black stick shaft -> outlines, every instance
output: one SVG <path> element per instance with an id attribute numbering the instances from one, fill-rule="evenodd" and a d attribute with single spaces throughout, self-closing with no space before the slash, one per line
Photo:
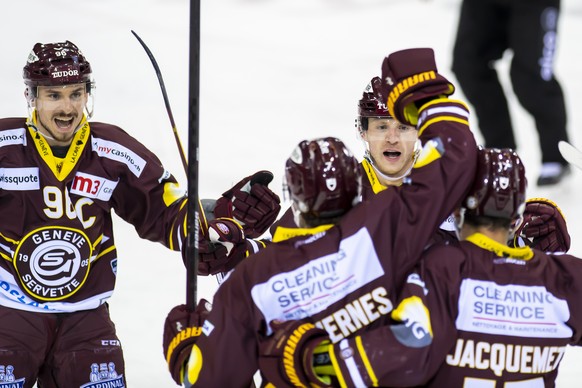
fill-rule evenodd
<path id="1" fill-rule="evenodd" d="M 188 216 L 187 225 L 188 229 L 187 248 L 187 287 L 186 304 L 192 311 L 196 308 L 197 297 L 198 243 L 197 239 L 199 226 L 199 208 L 198 186 L 199 176 L 198 172 L 199 166 L 199 102 L 200 80 L 200 0 L 190 0 L 190 39 L 189 62 L 189 108 L 188 151 L 189 160 L 187 173 L 188 181 Z"/>
<path id="2" fill-rule="evenodd" d="M 154 68 L 159 82 L 163 97 L 166 109 L 172 128 L 174 136 L 179 152 L 180 156 L 186 175 L 188 174 L 188 165 L 186 161 L 186 157 L 179 137 L 176 125 L 174 119 L 170 104 L 162 74 L 158 64 L 152 52 L 141 38 L 132 29 L 132 33 L 136 38 L 142 46 L 146 52 Z"/>

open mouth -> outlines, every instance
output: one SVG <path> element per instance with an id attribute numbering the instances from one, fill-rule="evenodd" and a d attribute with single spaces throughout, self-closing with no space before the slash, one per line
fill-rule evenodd
<path id="1" fill-rule="evenodd" d="M 64 120 L 65 119 L 59 119 L 55 118 L 55 120 L 54 120 L 58 128 L 64 129 L 68 129 L 72 126 L 73 122 L 74 119 L 72 118 Z"/>
<path id="2" fill-rule="evenodd" d="M 384 151 L 383 154 L 385 157 L 392 158 L 396 158 L 400 157 L 401 153 L 402 152 L 396 151 Z"/>

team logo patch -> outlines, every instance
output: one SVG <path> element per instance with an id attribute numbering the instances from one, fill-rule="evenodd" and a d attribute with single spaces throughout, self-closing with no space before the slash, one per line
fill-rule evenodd
<path id="1" fill-rule="evenodd" d="M 354 356 L 354 352 L 352 348 L 351 347 L 347 347 L 347 348 L 341 350 L 340 352 L 341 358 L 345 360 L 353 357 Z"/>
<path id="2" fill-rule="evenodd" d="M 115 363 L 111 362 L 106 363 L 94 363 L 90 366 L 91 371 L 89 376 L 90 382 L 82 385 L 80 388 L 99 388 L 103 387 L 122 388 L 126 387 L 123 378 L 123 374 L 119 375 L 116 371 Z"/>
<path id="3" fill-rule="evenodd" d="M 34 299 L 42 301 L 56 301 L 68 298 L 80 289 L 88 275 L 90 267 L 89 259 L 93 250 L 90 240 L 82 231 L 76 229 L 61 227 L 43 227 L 28 233 L 20 242 L 14 254 L 13 264 L 24 290 Z"/>
<path id="4" fill-rule="evenodd" d="M 229 234 L 229 228 L 223 223 L 216 223 L 216 227 L 224 234 Z"/>
<path id="5" fill-rule="evenodd" d="M 24 387 L 25 382 L 25 378 L 21 378 L 17 379 L 14 373 L 14 365 L 0 365 L 0 388 L 20 388 Z"/>

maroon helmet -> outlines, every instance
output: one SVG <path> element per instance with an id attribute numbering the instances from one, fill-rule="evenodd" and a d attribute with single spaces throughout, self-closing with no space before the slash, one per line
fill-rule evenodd
<path id="1" fill-rule="evenodd" d="M 393 117 L 389 113 L 387 108 L 380 95 L 381 79 L 378 77 L 374 77 L 366 87 L 361 98 L 358 103 L 358 116 L 356 120 L 356 127 L 360 133 L 368 129 L 368 117 L 374 117 L 389 118 Z"/>
<path id="2" fill-rule="evenodd" d="M 479 147 L 477 169 L 473 186 L 463 203 L 468 215 L 493 217 L 514 220 L 520 218 L 525 208 L 526 192 L 527 183 L 524 166 L 517 153 L 510 149 L 485 148 Z"/>
<path id="3" fill-rule="evenodd" d="M 345 213 L 359 201 L 361 196 L 361 173 L 357 161 L 341 140 L 331 137 L 325 137 L 309 141 L 305 140 L 298 145 L 286 162 L 286 181 L 291 198 L 301 213 L 308 218 L 326 218 L 339 216 Z"/>
<path id="4" fill-rule="evenodd" d="M 92 71 L 89 63 L 85 58 L 76 45 L 69 41 L 58 43 L 36 43 L 28 57 L 27 62 L 23 70 L 24 83 L 34 91 L 37 86 L 65 85 L 69 84 L 86 83 L 88 92 L 90 92 Z"/>

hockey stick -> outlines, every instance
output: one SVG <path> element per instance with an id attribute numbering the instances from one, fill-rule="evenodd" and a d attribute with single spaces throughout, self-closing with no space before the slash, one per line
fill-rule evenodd
<path id="1" fill-rule="evenodd" d="M 186 157 L 179 137 L 171 108 L 164 81 L 163 80 L 162 74 L 157 62 L 152 52 L 145 43 L 138 35 L 135 31 L 131 30 L 131 32 L 136 38 L 142 46 L 146 52 L 155 70 L 159 83 L 162 93 L 165 104 L 166 109 L 172 128 L 174 136 L 179 152 L 185 173 L 188 174 L 188 165 L 186 161 Z"/>
<path id="2" fill-rule="evenodd" d="M 189 112 L 188 145 L 189 159 L 187 175 L 188 180 L 187 247 L 187 273 L 186 304 L 192 312 L 196 309 L 197 297 L 198 245 L 198 233 L 200 204 L 198 194 L 199 140 L 199 100 L 200 78 L 200 0 L 190 0 L 190 29 L 189 72 Z"/>
<path id="3" fill-rule="evenodd" d="M 199 72 L 192 73 L 192 59 L 190 66 L 190 95 L 189 114 L 190 118 L 189 129 L 189 149 L 190 163 L 186 162 L 186 157 L 177 130 L 166 89 L 160 69 L 154 55 L 145 43 L 134 30 L 130 30 L 145 50 L 155 70 L 163 96 L 167 112 L 172 128 L 181 159 L 188 181 L 188 199 L 187 222 L 186 257 L 191 259 L 186 261 L 187 278 L 186 289 L 186 305 L 193 312 L 197 302 L 197 278 L 198 256 L 198 243 L 197 239 L 199 224 L 198 171 L 198 103 L 199 79 L 192 79 L 199 77 Z M 200 0 L 192 0 L 193 4 Z M 192 12 L 196 12 L 195 11 L 193 5 Z M 198 4 L 198 15 L 199 13 L 199 2 Z M 199 66 L 195 64 L 196 69 Z"/>
<path id="4" fill-rule="evenodd" d="M 582 169 L 582 152 L 575 147 L 569 143 L 565 141 L 560 141 L 558 144 L 559 150 L 561 154 L 567 162 L 575 166 L 580 169 Z"/>

